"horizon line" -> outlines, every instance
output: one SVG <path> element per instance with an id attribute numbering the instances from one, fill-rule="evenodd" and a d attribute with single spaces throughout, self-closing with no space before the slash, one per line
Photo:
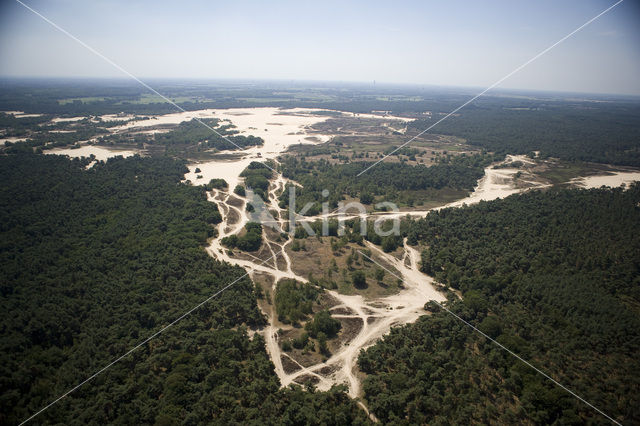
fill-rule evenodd
<path id="1" fill-rule="evenodd" d="M 177 82 L 182 81 L 186 82 L 255 83 L 293 83 L 300 84 L 319 83 L 327 85 L 357 85 L 371 88 L 379 86 L 383 88 L 388 88 L 398 86 L 417 89 L 467 90 L 472 91 L 482 86 L 462 85 L 452 85 L 431 83 L 395 82 L 372 80 L 367 81 L 361 80 L 328 80 L 295 78 L 291 79 L 283 78 L 254 78 L 244 77 L 240 78 L 228 77 L 140 77 L 144 81 Z M 601 97 L 634 98 L 640 99 L 640 93 L 581 92 L 577 91 L 550 89 L 496 87 L 491 90 L 493 93 L 488 93 L 484 96 L 495 96 L 501 92 L 512 95 L 519 94 L 561 95 L 565 96 L 574 95 Z M 0 75 L 0 81 L 22 80 L 29 81 L 107 81 L 130 82 L 130 79 L 125 76 L 35 76 Z"/>

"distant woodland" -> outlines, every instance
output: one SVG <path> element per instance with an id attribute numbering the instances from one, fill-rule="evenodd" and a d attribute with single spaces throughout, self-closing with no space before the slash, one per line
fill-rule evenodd
<path id="1" fill-rule="evenodd" d="M 541 157 L 554 157 L 571 161 L 586 161 L 640 167 L 640 105 L 636 103 L 614 103 L 575 105 L 559 103 L 521 102 L 520 107 L 507 108 L 483 101 L 463 109 L 458 116 L 454 116 L 438 124 L 434 131 L 440 134 L 453 135 L 464 138 L 472 145 L 479 146 L 491 152 L 507 154 L 526 154 L 533 151 L 540 151 Z M 408 126 L 416 133 L 425 129 L 434 123 L 432 119 L 412 121 Z"/>

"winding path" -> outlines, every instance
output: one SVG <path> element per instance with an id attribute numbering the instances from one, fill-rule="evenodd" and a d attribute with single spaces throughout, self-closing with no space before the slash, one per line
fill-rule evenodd
<path id="1" fill-rule="evenodd" d="M 274 315 L 268 311 L 269 323 L 261 332 L 265 338 L 267 348 L 282 386 L 298 382 L 306 376 L 317 378 L 317 389 L 326 390 L 335 384 L 347 384 L 350 396 L 357 398 L 361 393 L 361 384 L 356 371 L 357 358 L 361 350 L 372 345 L 390 331 L 391 327 L 413 322 L 420 316 L 425 314 L 424 306 L 429 300 L 445 301 L 444 295 L 435 288 L 432 278 L 419 271 L 419 252 L 407 244 L 405 239 L 403 256 L 399 259 L 366 241 L 366 245 L 376 257 L 393 266 L 403 276 L 404 288 L 397 294 L 373 300 L 365 300 L 361 295 L 344 295 L 335 291 L 325 290 L 338 303 L 330 309 L 342 308 L 350 313 L 333 314 L 337 318 L 360 319 L 361 325 L 356 335 L 350 340 L 345 342 L 324 362 L 305 367 L 280 349 Z M 268 233 L 263 233 L 263 245 L 268 249 L 269 257 L 263 259 L 250 255 L 253 260 L 241 259 L 233 256 L 220 244 L 223 237 L 239 233 L 249 220 L 249 215 L 245 210 L 247 199 L 215 188 L 209 195 L 209 201 L 216 203 L 222 215 L 222 221 L 218 226 L 218 236 L 212 239 L 207 251 L 216 258 L 246 268 L 252 278 L 257 271 L 273 278 L 271 293 L 275 294 L 278 281 L 284 278 L 294 279 L 301 282 L 309 282 L 306 278 L 295 273 L 292 268 L 292 262 L 285 248 L 294 240 L 290 236 L 283 244 L 269 238 Z M 526 188 L 513 188 L 509 183 L 516 169 L 495 169 L 488 167 L 474 192 L 468 197 L 445 206 L 454 207 L 497 198 L 541 186 L 537 184 Z M 267 208 L 276 214 L 276 223 L 283 224 L 289 219 L 283 216 L 287 212 L 278 206 L 278 197 L 290 181 L 278 174 L 272 181 L 268 193 Z M 409 214 L 413 216 L 424 216 L 434 209 L 420 211 L 364 215 L 364 217 L 391 219 Z M 282 362 L 283 357 L 288 359 L 297 367 L 294 372 L 286 372 Z M 302 219 L 313 220 L 335 217 L 336 212 Z M 230 197 L 241 199 L 241 207 L 229 204 Z M 239 217 L 233 223 L 229 223 L 230 211 Z M 520 157 L 511 157 L 504 161 L 522 160 Z"/>

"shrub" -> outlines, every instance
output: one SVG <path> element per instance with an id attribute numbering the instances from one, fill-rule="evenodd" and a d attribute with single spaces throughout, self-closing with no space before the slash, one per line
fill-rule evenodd
<path id="1" fill-rule="evenodd" d="M 359 270 L 352 272 L 352 282 L 355 288 L 366 288 L 367 284 L 366 281 L 366 277 L 363 271 Z"/>

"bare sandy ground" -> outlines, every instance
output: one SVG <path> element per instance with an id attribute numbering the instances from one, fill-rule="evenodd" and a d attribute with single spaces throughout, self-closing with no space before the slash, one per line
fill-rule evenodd
<path id="1" fill-rule="evenodd" d="M 489 201 L 507 197 L 510 195 L 523 192 L 523 190 L 538 189 L 550 186 L 543 183 L 532 181 L 526 181 L 526 188 L 514 186 L 514 176 L 522 170 L 511 168 L 494 169 L 494 164 L 484 169 L 484 176 L 479 181 L 473 192 L 467 197 L 462 199 L 438 208 L 439 209 L 450 207 L 459 207 L 463 205 L 468 205 L 475 204 L 481 201 Z M 508 155 L 501 164 L 519 161 L 519 162 L 532 164 L 532 162 L 529 158 L 523 155 Z"/>
<path id="2" fill-rule="evenodd" d="M 22 111 L 0 111 L 6 114 L 12 115 L 17 118 L 21 118 L 38 117 L 43 116 L 43 114 L 28 114 Z"/>
<path id="3" fill-rule="evenodd" d="M 48 155 L 65 155 L 74 158 L 95 156 L 97 161 L 105 161 L 109 158 L 117 156 L 129 157 L 134 155 L 138 152 L 130 150 L 111 150 L 103 147 L 88 145 L 84 145 L 77 149 L 63 148 L 55 148 L 50 150 L 42 151 Z"/>
<path id="4" fill-rule="evenodd" d="M 213 178 L 222 178 L 226 180 L 232 189 L 241 181 L 239 174 L 253 161 L 264 161 L 268 159 L 274 159 L 291 146 L 297 144 L 321 143 L 327 141 L 331 136 L 312 134 L 319 138 L 315 143 L 305 139 L 309 135 L 308 130 L 311 125 L 324 121 L 330 117 L 317 115 L 313 113 L 322 110 L 303 109 L 299 108 L 287 110 L 283 110 L 276 108 L 237 108 L 222 110 L 203 110 L 199 112 L 188 113 L 181 113 L 181 117 L 188 117 L 197 116 L 201 118 L 205 117 L 231 121 L 236 127 L 240 134 L 257 136 L 263 138 L 265 145 L 257 147 L 251 147 L 241 151 L 242 157 L 237 160 L 223 160 L 219 159 L 194 163 L 189 166 L 190 172 L 184 176 L 194 184 L 206 184 Z M 196 168 L 201 169 L 199 173 L 195 172 Z M 198 175 L 203 177 L 197 180 Z"/>
<path id="5" fill-rule="evenodd" d="M 593 188 L 599 188 L 603 186 L 615 188 L 624 185 L 628 185 L 635 181 L 640 181 L 640 172 L 612 172 L 611 174 L 603 175 L 597 175 L 572 179 L 570 183 L 582 188 L 588 189 Z"/>
<path id="6" fill-rule="evenodd" d="M 309 132 L 309 127 L 332 117 L 317 113 L 328 110 L 300 108 L 286 109 L 267 107 L 258 108 L 208 109 L 174 113 L 151 117 L 147 120 L 132 121 L 121 126 L 111 127 L 111 132 L 120 132 L 128 130 L 143 131 L 147 128 L 165 125 L 175 125 L 195 118 L 202 119 L 216 118 L 226 123 L 231 122 L 241 134 L 260 137 L 265 141 L 263 146 L 253 147 L 238 151 L 243 156 L 236 160 L 228 160 L 218 159 L 194 163 L 189 166 L 189 173 L 184 177 L 197 185 L 204 185 L 214 178 L 224 178 L 233 189 L 240 181 L 239 174 L 253 161 L 263 161 L 275 158 L 291 146 L 297 144 L 316 144 L 328 141 L 332 136 Z M 398 120 L 404 122 L 413 120 L 408 118 L 373 114 L 358 114 L 356 117 Z M 342 113 L 346 116 L 355 116 L 350 113 Z M 148 132 L 157 132 L 160 130 L 156 129 Z"/>
<path id="7" fill-rule="evenodd" d="M 343 112 L 342 115 L 347 116 L 361 118 L 372 118 L 376 119 L 395 120 L 399 121 L 406 122 L 414 121 L 414 118 L 410 118 L 390 115 L 391 114 L 381 114 L 359 113 L 351 113 Z"/>
<path id="8" fill-rule="evenodd" d="M 26 138 L 20 137 L 6 137 L 4 138 L 0 138 L 0 144 L 4 145 L 8 142 L 14 143 L 18 142 L 22 142 L 26 140 Z"/>
<path id="9" fill-rule="evenodd" d="M 83 116 L 79 116 L 77 117 L 57 117 L 52 119 L 51 122 L 54 123 L 67 122 L 71 122 L 80 121 L 87 118 L 88 117 Z"/>
<path id="10" fill-rule="evenodd" d="M 106 114 L 98 117 L 103 121 L 112 121 L 129 120 L 133 119 L 137 116 L 130 114 L 125 114 L 119 113 L 121 114 Z"/>

